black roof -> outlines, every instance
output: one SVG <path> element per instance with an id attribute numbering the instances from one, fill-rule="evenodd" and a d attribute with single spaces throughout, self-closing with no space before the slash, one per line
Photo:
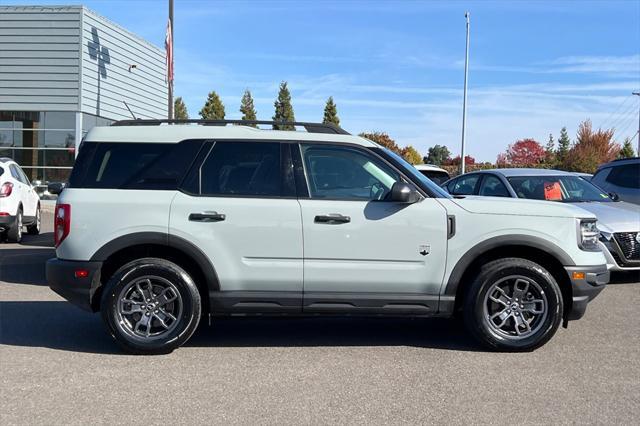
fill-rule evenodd
<path id="1" fill-rule="evenodd" d="M 230 124 L 239 125 L 256 125 L 289 126 L 295 126 L 304 127 L 307 132 L 312 133 L 337 134 L 349 135 L 350 133 L 339 127 L 332 124 L 301 122 L 286 122 L 255 120 L 206 120 L 188 119 L 184 120 L 172 119 L 137 119 L 135 120 L 123 120 L 112 123 L 111 126 L 155 126 L 163 124 L 196 124 L 208 126 L 225 126 Z"/>

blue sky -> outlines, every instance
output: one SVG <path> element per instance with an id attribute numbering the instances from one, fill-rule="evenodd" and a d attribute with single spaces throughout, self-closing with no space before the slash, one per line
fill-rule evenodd
<path id="1" fill-rule="evenodd" d="M 471 39 L 468 111 L 468 152 L 480 160 L 495 161 L 496 155 L 517 139 L 531 137 L 545 144 L 550 132 L 557 138 L 561 126 L 566 126 L 573 137 L 580 121 L 590 117 L 596 127 L 617 127 L 616 139 L 636 134 L 640 99 L 629 94 L 640 89 L 640 1 L 459 1 L 437 2 L 409 1 L 219 1 L 175 0 L 175 93 L 185 99 L 191 117 L 196 118 L 209 90 L 217 90 L 225 104 L 228 118 L 240 118 L 239 103 L 245 87 L 252 91 L 260 119 L 271 119 L 279 81 L 289 81 L 296 117 L 299 121 L 321 121 L 325 99 L 334 96 L 343 127 L 351 132 L 386 131 L 401 145 L 413 144 L 423 154 L 433 144 L 445 144 L 456 154 L 460 144 L 465 36 L 464 10 L 471 12 Z M 162 47 L 167 16 L 167 0 L 87 1 L 83 4 Z"/>

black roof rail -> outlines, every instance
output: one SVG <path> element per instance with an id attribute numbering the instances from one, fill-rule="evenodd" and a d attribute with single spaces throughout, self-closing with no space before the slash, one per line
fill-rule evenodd
<path id="1" fill-rule="evenodd" d="M 339 127 L 331 124 L 300 122 L 286 122 L 255 120 L 209 120 L 187 119 L 139 119 L 135 120 L 124 120 L 112 122 L 111 126 L 154 126 L 164 124 L 194 124 L 216 126 L 225 126 L 230 124 L 239 125 L 260 125 L 297 126 L 304 127 L 308 133 L 315 133 L 336 134 L 349 135 L 351 134 Z"/>

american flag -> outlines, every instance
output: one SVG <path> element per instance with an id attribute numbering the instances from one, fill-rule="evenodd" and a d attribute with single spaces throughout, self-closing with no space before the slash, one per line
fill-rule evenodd
<path id="1" fill-rule="evenodd" d="M 171 20 L 168 20 L 165 39 L 166 61 L 166 74 L 165 78 L 166 82 L 171 83 L 173 82 L 173 42 L 171 24 Z"/>

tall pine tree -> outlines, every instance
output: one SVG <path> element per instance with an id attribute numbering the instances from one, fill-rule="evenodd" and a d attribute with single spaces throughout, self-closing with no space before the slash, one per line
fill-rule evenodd
<path id="1" fill-rule="evenodd" d="M 184 120 L 189 119 L 188 112 L 185 104 L 182 98 L 181 97 L 177 97 L 174 102 L 174 118 L 178 120 Z"/>
<path id="2" fill-rule="evenodd" d="M 280 85 L 278 97 L 274 103 L 275 111 L 273 118 L 273 121 L 278 122 L 291 122 L 295 121 L 294 111 L 291 102 L 291 96 L 286 82 L 282 81 Z M 290 125 L 273 124 L 273 130 L 295 130 L 295 126 Z"/>
<path id="3" fill-rule="evenodd" d="M 205 104 L 199 113 L 202 119 L 209 120 L 223 120 L 225 117 L 225 109 L 220 98 L 216 92 L 213 91 L 209 93 L 207 100 Z"/>
<path id="4" fill-rule="evenodd" d="M 545 147 L 545 163 L 551 167 L 555 167 L 555 142 L 552 134 L 550 132 L 548 141 Z"/>
<path id="5" fill-rule="evenodd" d="M 566 127 L 561 128 L 560 136 L 558 139 L 558 146 L 556 152 L 556 159 L 559 163 L 563 163 L 565 160 L 570 148 L 571 142 L 567 132 Z"/>
<path id="6" fill-rule="evenodd" d="M 619 154 L 619 158 L 629 158 L 634 157 L 635 153 L 634 154 L 634 149 L 631 143 L 631 140 L 627 137 L 624 141 L 624 142 Z"/>
<path id="7" fill-rule="evenodd" d="M 329 97 L 326 103 L 324 111 L 323 124 L 332 124 L 339 127 L 340 121 L 337 112 L 337 107 L 334 102 L 332 97 Z"/>
<path id="8" fill-rule="evenodd" d="M 249 90 L 245 90 L 245 91 L 241 100 L 240 111 L 242 114 L 242 120 L 247 120 L 249 121 L 257 119 L 257 113 L 254 106 L 254 102 L 251 94 Z M 257 127 L 254 123 L 249 126 Z"/>

